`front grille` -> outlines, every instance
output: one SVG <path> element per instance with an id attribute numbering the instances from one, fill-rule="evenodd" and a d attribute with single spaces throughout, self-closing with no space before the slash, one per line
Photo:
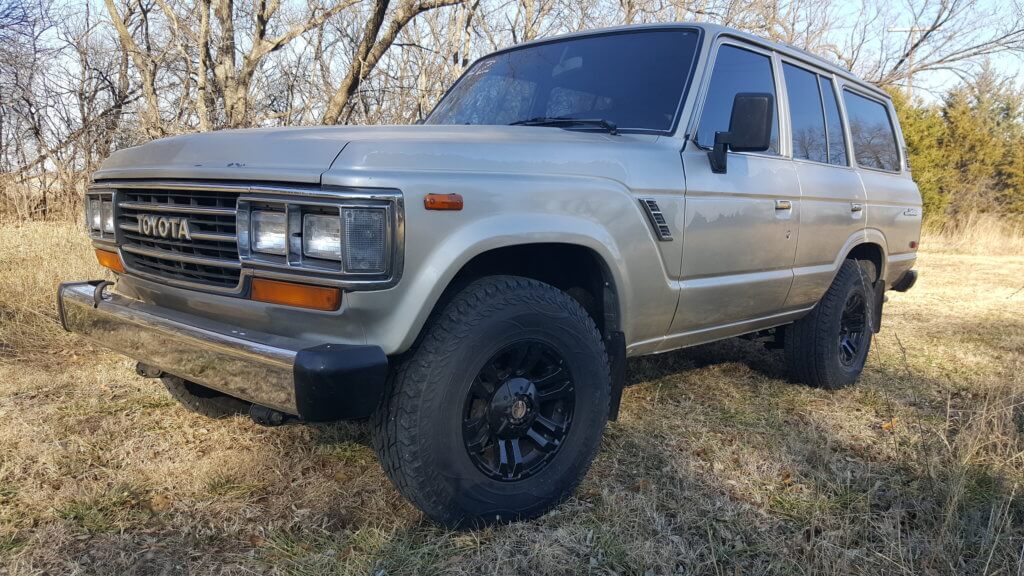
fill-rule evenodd
<path id="1" fill-rule="evenodd" d="M 129 270 L 152 276 L 222 289 L 234 289 L 239 286 L 241 269 L 236 240 L 236 204 L 239 193 L 219 191 L 167 189 L 119 189 L 117 193 L 119 239 L 126 266 Z M 163 237 L 142 233 L 141 218 L 147 215 L 187 219 L 191 240 L 178 237 Z"/>

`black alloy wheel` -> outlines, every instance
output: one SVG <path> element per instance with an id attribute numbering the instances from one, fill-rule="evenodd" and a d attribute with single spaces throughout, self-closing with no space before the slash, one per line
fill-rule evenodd
<path id="1" fill-rule="evenodd" d="M 433 315 L 416 345 L 394 363 L 384 396 L 371 421 L 371 437 L 382 466 L 400 493 L 423 511 L 427 517 L 446 526 L 461 529 L 536 517 L 569 497 L 585 475 L 599 447 L 609 411 L 612 381 L 604 341 L 592 318 L 576 298 L 552 286 L 533 279 L 511 276 L 489 276 L 470 282 Z"/>
<path id="2" fill-rule="evenodd" d="M 859 357 L 859 353 L 865 338 L 865 334 L 868 329 L 867 322 L 867 305 L 862 293 L 853 291 L 847 298 L 840 320 L 839 341 L 839 359 L 843 365 L 849 367 L 854 366 Z"/>
<path id="3" fill-rule="evenodd" d="M 479 470 L 491 478 L 503 481 L 518 481 L 537 473 L 557 454 L 570 430 L 575 402 L 575 388 L 572 376 L 558 352 L 550 345 L 537 340 L 523 340 L 506 346 L 490 357 L 480 370 L 467 393 L 463 413 L 463 441 L 470 458 Z"/>
<path id="4" fill-rule="evenodd" d="M 863 371 L 875 329 L 871 320 L 875 312 L 875 267 L 868 262 L 849 259 L 842 263 L 832 283 L 810 313 L 785 328 L 784 344 L 786 360 L 794 380 L 816 387 L 833 390 L 851 385 L 857 381 Z"/>

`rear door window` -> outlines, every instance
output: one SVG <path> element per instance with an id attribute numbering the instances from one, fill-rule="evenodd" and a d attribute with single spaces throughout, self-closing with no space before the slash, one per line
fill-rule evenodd
<path id="1" fill-rule="evenodd" d="M 784 62 L 783 70 L 787 91 L 792 132 L 792 140 L 793 158 L 804 159 L 824 163 L 828 162 L 828 146 L 824 113 L 818 79 L 816 74 Z"/>
<path id="2" fill-rule="evenodd" d="M 768 56 L 731 45 L 723 45 L 719 47 L 706 97 L 698 130 L 696 140 L 701 147 L 709 148 L 713 147 L 715 132 L 728 132 L 733 102 L 736 94 L 745 92 L 768 93 L 777 99 L 771 61 Z M 779 154 L 778 114 L 774 112 L 773 117 L 771 144 L 767 153 Z"/>
<path id="3" fill-rule="evenodd" d="M 846 112 L 849 123 L 854 156 L 859 166 L 894 172 L 899 172 L 899 159 L 896 136 L 886 106 L 879 101 L 873 100 L 844 89 L 843 93 Z"/>

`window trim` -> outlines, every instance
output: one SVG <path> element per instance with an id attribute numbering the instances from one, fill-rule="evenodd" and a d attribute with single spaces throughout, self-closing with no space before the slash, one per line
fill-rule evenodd
<path id="1" fill-rule="evenodd" d="M 842 113 L 846 124 L 846 128 L 849 133 L 850 147 L 847 154 L 857 168 L 885 174 L 903 174 L 906 164 L 903 154 L 899 133 L 893 118 L 893 112 L 888 102 L 879 98 L 869 95 L 863 91 L 857 89 L 856 85 L 851 85 L 844 82 L 840 87 L 841 92 L 847 92 L 883 106 L 892 135 L 897 155 L 897 170 L 892 170 L 862 165 L 857 157 L 853 142 L 852 131 L 848 117 L 845 97 L 841 98 L 843 106 Z"/>
<path id="2" fill-rule="evenodd" d="M 839 117 L 840 129 L 842 136 L 844 147 L 845 162 L 841 164 L 834 164 L 829 161 L 828 165 L 852 170 L 854 167 L 850 151 L 852 148 L 852 143 L 848 129 L 848 123 L 845 116 L 845 110 L 844 103 L 841 96 L 841 87 L 839 83 L 839 78 L 834 74 L 821 74 L 820 77 L 827 81 L 831 87 L 837 113 Z M 825 106 L 825 97 L 819 80 L 819 91 L 821 94 L 822 105 Z M 826 110 L 826 137 L 828 137 L 828 116 Z"/>
<path id="3" fill-rule="evenodd" d="M 777 55 L 775 51 L 733 36 L 719 35 L 709 50 L 709 56 L 705 64 L 705 70 L 697 96 L 697 100 L 685 138 L 687 142 L 692 142 L 699 150 L 708 151 L 712 149 L 701 144 L 697 141 L 697 135 L 704 113 L 704 108 L 707 101 L 707 95 L 721 48 L 725 46 L 730 46 L 764 56 L 768 59 L 775 91 L 775 112 L 779 129 L 779 149 L 777 153 L 761 152 L 729 152 L 735 154 L 776 159 L 792 159 L 785 146 L 786 138 L 782 112 L 782 98 L 780 98 L 780 74 L 781 68 L 777 63 Z"/>
<path id="4" fill-rule="evenodd" d="M 682 112 L 697 72 L 697 65 L 701 58 L 705 37 L 705 30 L 703 26 L 655 24 L 621 29 L 613 29 L 591 33 L 583 33 L 559 36 L 547 39 L 542 39 L 508 47 L 485 54 L 471 63 L 455 81 L 451 83 L 431 109 L 422 119 L 422 125 L 434 114 L 438 106 L 469 74 L 473 68 L 486 59 L 514 51 L 531 48 L 547 44 L 607 36 L 660 31 L 688 31 L 696 33 L 696 39 L 686 81 L 669 128 L 664 130 L 645 128 L 616 127 L 619 133 L 671 136 L 675 134 L 682 120 Z M 503 126 L 498 124 L 485 126 Z"/>

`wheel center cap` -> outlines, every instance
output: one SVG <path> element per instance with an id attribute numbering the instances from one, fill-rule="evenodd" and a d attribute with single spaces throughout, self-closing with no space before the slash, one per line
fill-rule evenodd
<path id="1" fill-rule="evenodd" d="M 511 409 L 511 414 L 512 418 L 516 420 L 520 420 L 527 414 L 528 408 L 526 401 L 522 399 L 518 399 L 513 402 Z"/>
<path id="2" fill-rule="evenodd" d="M 512 378 L 498 388 L 491 400 L 489 414 L 492 428 L 501 436 L 514 435 L 531 424 L 535 413 L 536 399 L 536 389 L 532 382 L 524 378 Z"/>

